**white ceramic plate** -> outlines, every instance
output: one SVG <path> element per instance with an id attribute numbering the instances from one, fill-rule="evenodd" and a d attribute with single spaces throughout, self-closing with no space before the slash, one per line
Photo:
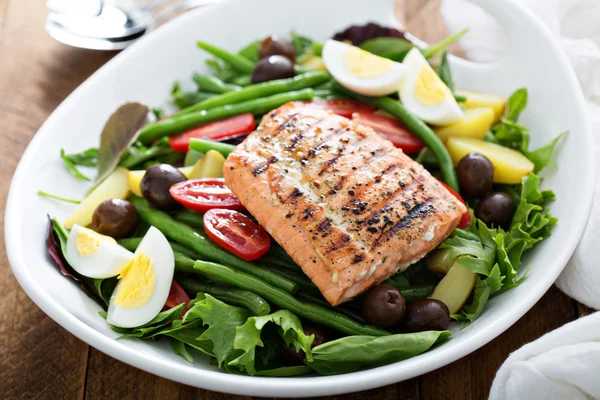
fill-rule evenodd
<path id="1" fill-rule="evenodd" d="M 266 0 L 230 0 L 186 15 L 153 33 L 110 61 L 70 95 L 45 123 L 32 141 L 23 157 L 12 182 L 6 213 L 6 246 L 14 274 L 31 299 L 53 319 L 82 340 L 113 357 L 150 372 L 183 383 L 217 391 L 260 396 L 317 396 L 364 390 L 411 378 L 448 364 L 484 345 L 508 328 L 531 308 L 553 283 L 570 257 L 582 233 L 591 203 L 594 171 L 591 136 L 578 83 L 567 61 L 549 32 L 534 17 L 513 1 L 481 0 L 477 1 L 503 24 L 511 39 L 510 53 L 498 63 L 483 66 L 452 58 L 454 75 L 459 87 L 507 95 L 515 89 L 524 86 L 529 87 L 530 105 L 521 119 L 532 131 L 532 146 L 536 147 L 566 129 L 571 132 L 557 159 L 559 169 L 548 174 L 543 186 L 554 189 L 557 195 L 551 211 L 560 221 L 551 238 L 531 252 L 523 263 L 531 265 L 529 277 L 520 287 L 494 298 L 478 321 L 462 331 L 456 328 L 451 340 L 429 352 L 411 359 L 375 369 L 343 375 L 324 377 L 274 378 L 239 376 L 222 373 L 203 359 L 192 365 L 173 353 L 168 343 L 151 343 L 134 340 L 114 340 L 116 336 L 98 315 L 99 307 L 84 295 L 76 285 L 59 274 L 46 255 L 44 240 L 47 226 L 46 213 L 63 219 L 73 207 L 35 196 L 40 189 L 80 199 L 89 187 L 71 177 L 59 159 L 60 147 L 73 152 L 97 145 L 101 129 L 110 114 L 122 103 L 133 100 L 156 107 L 166 101 L 173 80 L 178 79 L 191 87 L 190 74 L 204 69 L 205 54 L 194 46 L 197 37 L 232 50 L 272 33 L 287 34 L 291 29 L 321 41 L 350 24 L 372 21 L 395 26 L 392 0 L 381 0 L 376 3 L 359 0 L 306 0 L 298 1 Z"/>

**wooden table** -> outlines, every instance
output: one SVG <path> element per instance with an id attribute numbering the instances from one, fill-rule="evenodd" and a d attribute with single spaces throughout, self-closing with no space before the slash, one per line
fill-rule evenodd
<path id="1" fill-rule="evenodd" d="M 155 399 L 221 399 L 237 397 L 194 388 L 159 378 L 115 360 L 80 341 L 50 319 L 32 303 L 17 283 L 9 268 L 4 247 L 4 232 L 0 232 L 0 374 L 0 398 L 41 399 L 124 399 L 132 398 Z M 22 153 L 33 135 L 48 116 L 77 86 L 115 54 L 74 49 L 55 42 L 44 33 L 45 2 L 40 0 L 0 0 L 0 147 L 2 154 L 0 165 L 0 209 L 4 210 L 10 180 Z M 448 366 L 414 379 L 374 390 L 350 395 L 344 398 L 403 399 L 486 399 L 494 374 L 510 352 L 552 330 L 590 311 L 567 297 L 553 287 L 530 312 L 506 332 L 483 348 Z M 399 12 L 404 16 L 408 30 L 427 41 L 433 42 L 446 34 L 438 14 L 439 0 L 408 0 Z M 3 214 L 0 221 L 3 227 Z"/>

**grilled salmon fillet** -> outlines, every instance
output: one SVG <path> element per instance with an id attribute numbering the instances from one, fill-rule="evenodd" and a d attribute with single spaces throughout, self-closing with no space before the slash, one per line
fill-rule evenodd
<path id="1" fill-rule="evenodd" d="M 225 182 L 248 210 L 297 263 L 332 305 L 341 304 L 419 260 L 443 241 L 457 225 L 466 208 L 421 166 L 372 130 L 330 112 L 314 109 L 307 105 L 289 103 L 267 114 L 257 129 L 227 157 L 224 167 Z"/>

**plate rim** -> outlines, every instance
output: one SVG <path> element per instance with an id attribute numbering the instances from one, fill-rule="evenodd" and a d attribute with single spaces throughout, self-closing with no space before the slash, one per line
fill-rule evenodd
<path id="1" fill-rule="evenodd" d="M 342 375 L 289 378 L 274 378 L 231 375 L 218 371 L 195 369 L 191 372 L 189 367 L 123 346 L 113 339 L 95 330 L 70 313 L 35 282 L 28 269 L 19 267 L 23 263 L 17 254 L 17 235 L 7 233 L 20 230 L 19 222 L 11 211 L 18 203 L 13 190 L 23 178 L 25 171 L 24 165 L 28 165 L 40 143 L 39 132 L 45 132 L 47 126 L 51 125 L 55 119 L 60 118 L 69 100 L 97 80 L 101 80 L 127 52 L 122 52 L 106 63 L 78 87 L 59 105 L 38 130 L 24 152 L 15 171 L 9 188 L 5 213 L 5 244 L 9 263 L 15 277 L 28 296 L 45 313 L 62 327 L 89 345 L 116 359 L 153 374 L 182 383 L 210 390 L 235 394 L 285 397 L 331 395 L 370 389 L 412 378 L 442 367 L 477 350 L 504 332 L 524 315 L 548 290 L 562 271 L 573 253 L 584 231 L 592 204 L 596 171 L 593 167 L 584 178 L 588 183 L 583 189 L 577 230 L 572 230 L 572 238 L 559 254 L 557 262 L 561 267 L 546 275 L 536 286 L 537 290 L 525 295 L 511 313 L 505 314 L 496 321 L 478 329 L 469 342 L 450 347 L 439 354 L 426 353 L 414 359 L 411 371 L 399 369 L 395 363 L 367 370 Z M 552 38 L 552 44 L 557 50 L 559 61 L 568 66 L 566 79 L 576 86 L 576 109 L 585 110 L 585 102 L 576 77 L 563 51 L 547 27 L 522 5 L 513 0 L 506 0 L 507 6 L 526 15 L 536 27 Z M 185 23 L 204 10 L 198 9 L 178 18 L 144 37 L 130 48 L 135 49 L 158 34 Z M 593 143 L 592 131 L 586 111 L 584 111 L 585 130 L 581 133 L 588 144 Z M 585 163 L 595 167 L 595 154 L 592 146 L 585 146 Z M 224 0 L 208 7 L 225 7 L 236 0 Z M 434 364 L 430 359 L 436 359 Z"/>

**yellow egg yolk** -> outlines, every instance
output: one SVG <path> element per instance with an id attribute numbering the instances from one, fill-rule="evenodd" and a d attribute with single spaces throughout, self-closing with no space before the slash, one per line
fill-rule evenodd
<path id="1" fill-rule="evenodd" d="M 437 75 L 430 66 L 423 66 L 421 69 L 415 82 L 415 94 L 418 100 L 423 104 L 427 106 L 432 106 L 441 104 L 451 94 L 446 86 Z"/>
<path id="2" fill-rule="evenodd" d="M 99 248 L 102 242 L 110 241 L 115 242 L 112 238 L 105 236 L 99 234 L 89 229 L 83 228 L 77 233 L 76 243 L 75 243 L 77 252 L 83 257 L 88 256 L 95 253 Z"/>
<path id="3" fill-rule="evenodd" d="M 149 301 L 155 291 L 156 283 L 154 264 L 150 258 L 142 252 L 138 252 L 127 268 L 122 271 L 119 277 L 120 281 L 115 292 L 114 304 L 125 309 L 132 309 L 141 307 Z"/>
<path id="4" fill-rule="evenodd" d="M 393 65 L 393 61 L 379 57 L 357 47 L 352 47 L 347 50 L 345 57 L 345 64 L 349 71 L 354 75 L 361 78 L 374 78 L 383 75 L 391 69 Z"/>

